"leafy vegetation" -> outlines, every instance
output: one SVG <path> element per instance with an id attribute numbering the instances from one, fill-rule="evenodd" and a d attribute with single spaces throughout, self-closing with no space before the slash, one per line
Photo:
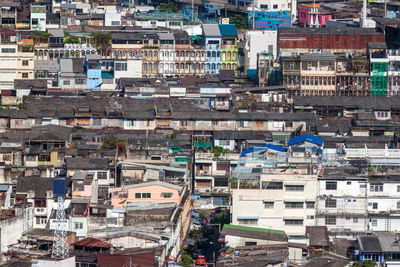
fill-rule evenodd
<path id="1" fill-rule="evenodd" d="M 211 219 L 211 223 L 214 224 L 220 224 L 222 229 L 224 224 L 229 224 L 230 222 L 230 217 L 229 210 L 223 210 L 216 216 L 215 216 Z"/>
<path id="2" fill-rule="evenodd" d="M 192 266 L 194 263 L 193 259 L 190 256 L 186 251 L 184 251 L 181 257 L 181 262 L 180 262 L 182 266 Z"/>
<path id="3" fill-rule="evenodd" d="M 92 42 L 91 40 L 92 45 L 95 45 L 98 50 L 104 51 L 111 47 L 111 34 L 107 33 L 98 32 L 94 32 L 89 35 L 92 37 Z"/>
<path id="4" fill-rule="evenodd" d="M 102 150 L 103 149 L 105 150 L 110 149 L 114 149 L 118 148 L 118 151 L 121 152 L 123 151 L 125 147 L 125 143 L 124 141 L 119 139 L 115 136 L 109 136 L 111 137 L 107 137 L 103 138 Z"/>
<path id="5" fill-rule="evenodd" d="M 21 110 L 26 110 L 27 109 L 27 105 L 24 103 L 22 102 L 18 104 L 18 109 Z"/>
<path id="6" fill-rule="evenodd" d="M 33 39 L 35 43 L 47 43 L 49 38 L 53 36 L 53 35 L 47 32 L 43 32 L 35 31 L 33 35 Z"/>
<path id="7" fill-rule="evenodd" d="M 227 153 L 227 150 L 220 146 L 216 146 L 216 148 L 215 146 L 213 150 L 214 156 L 214 157 L 218 157 L 222 155 L 223 154 Z"/>
<path id="8" fill-rule="evenodd" d="M 235 24 L 238 29 L 250 29 L 251 27 L 251 26 L 248 22 L 247 17 L 242 15 L 236 14 L 229 18 L 230 25 L 231 24 Z"/>
<path id="9" fill-rule="evenodd" d="M 81 43 L 81 39 L 77 36 L 72 35 L 66 32 L 65 31 L 64 38 L 64 43 L 69 44 L 79 44 Z"/>
<path id="10" fill-rule="evenodd" d="M 160 13 L 161 12 L 178 12 L 179 10 L 176 6 L 175 4 L 171 3 L 161 3 L 159 6 Z"/>

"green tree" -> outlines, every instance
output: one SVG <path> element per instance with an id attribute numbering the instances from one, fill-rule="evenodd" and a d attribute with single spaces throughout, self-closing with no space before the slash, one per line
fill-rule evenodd
<path id="1" fill-rule="evenodd" d="M 171 3 L 161 3 L 159 6 L 159 11 L 162 12 L 178 12 L 179 10 L 176 6 L 175 4 Z"/>
<path id="2" fill-rule="evenodd" d="M 236 14 L 229 18 L 230 25 L 231 24 L 235 24 L 238 29 L 250 29 L 250 24 L 248 22 L 247 17 L 242 15 Z"/>
<path id="3" fill-rule="evenodd" d="M 193 259 L 188 255 L 186 251 L 184 252 L 183 253 L 181 257 L 181 262 L 180 262 L 182 266 L 192 266 L 194 263 Z"/>
<path id="4" fill-rule="evenodd" d="M 118 148 L 118 151 L 121 152 L 125 149 L 125 143 L 124 141 L 119 139 L 115 136 L 109 136 L 111 137 L 106 137 L 102 139 L 103 143 L 102 145 L 102 149 L 106 150 L 109 149 L 114 149 Z"/>
<path id="5" fill-rule="evenodd" d="M 214 156 L 214 157 L 218 157 L 222 155 L 223 154 L 227 153 L 227 150 L 220 146 L 216 146 L 216 148 L 215 146 L 213 150 Z"/>
<path id="6" fill-rule="evenodd" d="M 96 46 L 96 48 L 104 52 L 105 51 L 111 47 L 112 39 L 111 34 L 107 33 L 98 32 L 94 32 L 89 35 L 93 38 L 92 39 L 91 41 L 92 45 Z"/>
<path id="7" fill-rule="evenodd" d="M 65 32 L 64 35 L 64 43 L 73 44 L 77 44 L 81 43 L 80 37 L 72 35 L 67 32 Z"/>

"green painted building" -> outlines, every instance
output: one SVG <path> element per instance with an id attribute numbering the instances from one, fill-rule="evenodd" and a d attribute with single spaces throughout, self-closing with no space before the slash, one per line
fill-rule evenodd
<path id="1" fill-rule="evenodd" d="M 237 74 L 238 51 L 238 47 L 237 43 L 238 35 L 236 27 L 234 24 L 219 24 L 219 28 L 221 36 L 222 41 L 221 50 L 221 70 L 234 70 Z"/>
<path id="2" fill-rule="evenodd" d="M 371 96 L 386 96 L 387 94 L 388 79 L 387 72 L 387 62 L 375 62 L 371 58 Z"/>

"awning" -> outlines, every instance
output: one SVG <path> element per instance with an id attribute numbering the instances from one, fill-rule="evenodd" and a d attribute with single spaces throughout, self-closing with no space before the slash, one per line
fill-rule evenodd
<path id="1" fill-rule="evenodd" d="M 195 142 L 195 146 L 199 148 L 207 147 L 211 147 L 211 142 L 206 142 L 202 143 L 198 142 Z"/>
<path id="2" fill-rule="evenodd" d="M 240 220 L 258 220 L 259 218 L 259 216 L 238 216 L 237 219 Z"/>

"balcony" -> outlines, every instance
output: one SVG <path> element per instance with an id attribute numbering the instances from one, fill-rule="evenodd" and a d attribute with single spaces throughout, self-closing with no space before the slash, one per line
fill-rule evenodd
<path id="1" fill-rule="evenodd" d="M 211 176 L 212 174 L 211 170 L 197 170 L 196 172 L 196 176 Z"/>
<path id="2" fill-rule="evenodd" d="M 40 216 L 47 215 L 47 208 L 34 208 L 34 216 Z"/>
<path id="3" fill-rule="evenodd" d="M 227 171 L 225 170 L 214 170 L 213 173 L 214 176 L 225 176 L 227 175 Z"/>
<path id="4" fill-rule="evenodd" d="M 214 154 L 212 153 L 196 153 L 195 155 L 195 159 L 198 160 L 202 160 L 200 159 L 207 160 L 211 160 L 215 159 L 224 160 L 229 160 L 236 161 L 238 160 L 240 155 L 237 153 L 228 153 L 222 154 L 218 157 L 214 157 Z"/>

